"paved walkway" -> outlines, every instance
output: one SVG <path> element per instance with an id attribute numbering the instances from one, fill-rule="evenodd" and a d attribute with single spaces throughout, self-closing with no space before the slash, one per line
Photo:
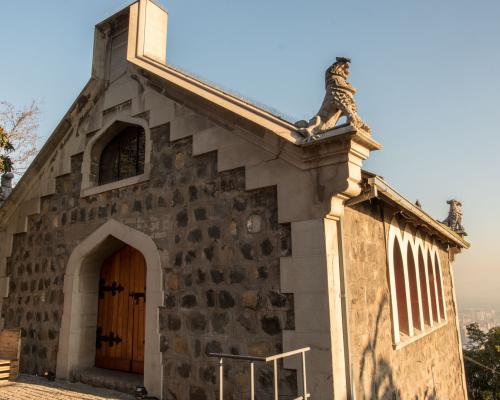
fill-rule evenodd
<path id="1" fill-rule="evenodd" d="M 79 383 L 72 383 L 60 381 L 54 382 L 50 382 L 43 378 L 34 376 L 21 375 L 17 381 L 0 383 L 0 400 L 101 400 L 107 399 L 120 400 L 134 400 L 133 396 L 105 389 L 97 388 Z"/>

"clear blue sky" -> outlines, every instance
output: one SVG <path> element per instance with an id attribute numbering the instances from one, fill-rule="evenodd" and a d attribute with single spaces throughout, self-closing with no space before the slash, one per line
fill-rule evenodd
<path id="1" fill-rule="evenodd" d="M 500 306 L 500 255 L 498 241 L 500 222 L 500 120 L 500 3 L 496 0 L 385 1 L 283 0 L 160 0 L 169 11 L 168 62 L 298 119 L 308 118 L 316 112 L 322 100 L 324 69 L 339 55 L 352 57 L 351 81 L 358 89 L 357 99 L 361 116 L 371 125 L 375 137 L 385 148 L 373 154 L 364 167 L 383 176 L 404 195 L 413 200 L 418 198 L 429 213 L 442 220 L 447 214 L 446 200 L 455 196 L 464 203 L 464 222 L 473 248 L 459 256 L 455 265 L 457 289 L 460 306 Z M 34 99 L 42 101 L 41 136 L 48 137 L 90 76 L 94 25 L 130 2 L 122 0 L 24 0 L 2 2 L 0 32 L 0 99 L 22 106 Z"/>

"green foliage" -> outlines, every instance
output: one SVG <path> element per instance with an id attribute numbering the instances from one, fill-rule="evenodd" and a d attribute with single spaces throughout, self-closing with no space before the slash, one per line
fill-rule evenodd
<path id="1" fill-rule="evenodd" d="M 479 327 L 477 323 L 473 323 L 466 326 L 469 341 L 464 348 L 464 360 L 469 396 L 470 400 L 498 400 L 500 395 L 500 327 L 495 327 L 484 333 Z"/>
<path id="2" fill-rule="evenodd" d="M 14 147 L 12 145 L 9 141 L 6 133 L 3 127 L 0 125 L 0 176 L 4 173 L 12 171 L 12 162 L 7 153 L 14 151 Z"/>

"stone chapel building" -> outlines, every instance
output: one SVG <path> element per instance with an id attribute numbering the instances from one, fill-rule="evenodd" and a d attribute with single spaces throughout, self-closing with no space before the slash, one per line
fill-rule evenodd
<path id="1" fill-rule="evenodd" d="M 162 399 L 212 400 L 219 397 L 218 359 L 207 356 L 207 352 L 264 357 L 306 347 L 307 385 L 312 399 L 466 399 L 452 264 L 455 255 L 469 246 L 463 237 L 400 195 L 380 177 L 362 170 L 362 162 L 381 147 L 357 115 L 353 97 L 354 89 L 346 82 L 348 59 L 339 58 L 327 73 L 327 96 L 317 117 L 296 124 L 177 70 L 166 64 L 167 12 L 150 0 L 139 0 L 96 26 L 92 73 L 90 79 L 16 187 L 0 206 L 0 328 L 22 330 L 20 369 L 29 374 L 55 373 L 59 379 L 81 379 L 83 372 L 96 367 L 137 374 L 150 394 Z M 227 361 L 224 388 L 226 400 L 249 398 L 248 362 Z M 280 398 L 295 398 L 302 394 L 301 360 L 288 358 L 278 365 Z M 273 370 L 256 364 L 255 376 L 258 398 L 273 398 Z M 340 116 L 347 116 L 346 124 L 336 124 Z"/>

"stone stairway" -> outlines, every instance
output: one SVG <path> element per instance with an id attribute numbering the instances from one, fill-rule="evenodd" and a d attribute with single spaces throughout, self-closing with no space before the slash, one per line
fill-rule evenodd
<path id="1" fill-rule="evenodd" d="M 11 365 L 11 361 L 9 360 L 0 360 L 0 381 L 7 381 L 10 379 Z"/>

